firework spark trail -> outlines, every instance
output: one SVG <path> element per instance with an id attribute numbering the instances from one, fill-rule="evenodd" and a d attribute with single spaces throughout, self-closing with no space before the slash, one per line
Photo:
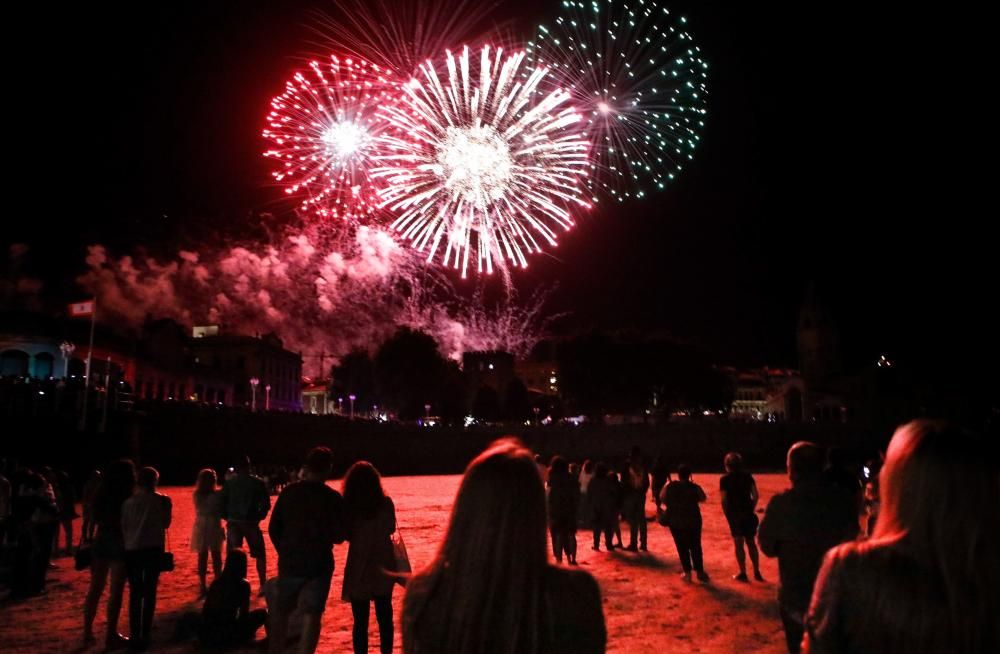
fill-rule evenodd
<path id="1" fill-rule="evenodd" d="M 599 192 L 619 201 L 644 197 L 648 188 L 663 189 L 692 157 L 704 126 L 708 67 L 686 27 L 686 18 L 674 15 L 653 0 L 563 0 L 561 14 L 550 28 L 542 24 L 527 48 L 530 62 L 550 66 L 585 115 L 593 146 L 592 173 L 588 180 L 595 202 Z"/>
<path id="2" fill-rule="evenodd" d="M 395 101 L 398 95 L 392 72 L 363 60 L 333 55 L 326 63 L 310 62 L 310 71 L 297 73 L 286 84 L 284 92 L 274 98 L 263 135 L 271 147 L 263 154 L 280 165 L 272 174 L 274 181 L 283 186 L 287 194 L 302 197 L 301 209 L 321 219 L 339 219 L 351 227 L 375 213 L 377 201 L 368 170 L 380 144 L 379 136 L 388 125 L 376 116 L 376 108 Z"/>
<path id="3" fill-rule="evenodd" d="M 359 57 L 395 71 L 404 78 L 415 74 L 421 64 L 459 43 L 514 42 L 503 26 L 485 26 L 492 11 L 499 2 L 478 0 L 437 0 L 433 2 L 421 2 L 413 0 L 335 0 L 338 17 L 320 13 L 315 30 L 323 40 L 319 45 L 327 51 L 334 51 Z"/>
<path id="4" fill-rule="evenodd" d="M 444 240 L 443 263 L 467 274 L 471 250 L 476 249 L 476 270 L 492 274 L 495 260 L 525 267 L 528 254 L 541 251 L 540 241 L 554 247 L 558 230 L 569 230 L 574 223 L 569 206 L 589 207 L 582 195 L 581 180 L 588 166 L 588 143 L 575 110 L 566 104 L 570 95 L 558 89 L 541 95 L 537 92 L 548 71 L 533 69 L 523 81 L 518 77 L 525 53 L 506 54 L 483 46 L 477 69 L 471 62 L 467 46 L 457 59 L 448 51 L 446 58 L 447 76 L 443 81 L 431 60 L 421 65 L 420 74 L 404 86 L 407 95 L 401 103 L 385 107 L 381 115 L 398 130 L 380 136 L 388 153 L 379 154 L 371 176 L 383 182 L 378 191 L 382 206 L 399 213 L 393 225 L 416 249 L 427 252 L 428 262 L 434 259 Z"/>

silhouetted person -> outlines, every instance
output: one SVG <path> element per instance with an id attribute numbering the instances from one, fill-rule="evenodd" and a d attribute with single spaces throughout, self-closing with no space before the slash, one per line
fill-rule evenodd
<path id="1" fill-rule="evenodd" d="M 0 474 L 0 548 L 4 547 L 6 540 L 6 535 L 10 525 L 12 494 L 10 481 L 2 474 Z"/>
<path id="2" fill-rule="evenodd" d="M 149 646 L 157 597 L 158 583 L 165 546 L 165 536 L 172 519 L 172 502 L 168 496 L 156 492 L 159 475 L 153 467 L 144 467 L 137 473 L 136 492 L 122 504 L 122 527 L 129 592 L 129 622 L 130 626 L 129 647 L 133 649 L 143 649 Z"/>
<path id="3" fill-rule="evenodd" d="M 196 515 L 191 535 L 191 550 L 197 553 L 197 566 L 200 594 L 204 595 L 208 589 L 206 581 L 209 555 L 211 555 L 213 576 L 218 577 L 221 567 L 221 552 L 225 534 L 221 521 L 222 509 L 222 495 L 217 486 L 217 475 L 213 469 L 204 469 L 199 472 L 193 498 Z"/>
<path id="4" fill-rule="evenodd" d="M 731 451 L 725 456 L 724 465 L 727 472 L 720 479 L 720 491 L 722 507 L 734 542 L 735 554 L 739 571 L 733 578 L 738 581 L 748 582 L 745 559 L 748 551 L 752 565 L 754 577 L 757 581 L 764 581 L 760 572 L 759 555 L 755 540 L 759 524 L 755 509 L 759 499 L 759 493 L 753 476 L 745 470 L 741 454 Z"/>
<path id="5" fill-rule="evenodd" d="M 702 488 L 691 480 L 691 469 L 683 463 L 677 470 L 678 479 L 667 484 L 661 492 L 661 502 L 665 505 L 666 519 L 681 562 L 684 581 L 690 581 L 692 569 L 701 582 L 709 581 L 710 577 L 704 570 L 701 538 L 702 534 L 702 518 L 699 504 L 708 500 Z"/>
<path id="6" fill-rule="evenodd" d="M 86 542 L 91 542 L 95 536 L 96 524 L 94 520 L 94 504 L 102 479 L 102 475 L 101 471 L 96 469 L 91 471 L 90 475 L 84 485 L 81 501 L 81 505 L 83 516 L 83 521 L 81 529 L 81 543 Z"/>
<path id="7" fill-rule="evenodd" d="M 250 472 L 250 459 L 244 456 L 238 463 L 235 473 L 226 480 L 222 488 L 222 498 L 223 516 L 227 522 L 227 545 L 229 549 L 242 548 L 245 539 L 250 556 L 255 560 L 261 594 L 267 577 L 266 566 L 266 552 L 260 523 L 267 515 L 271 507 L 270 495 L 264 482 Z"/>
<path id="8" fill-rule="evenodd" d="M 589 573 L 548 564 L 546 549 L 546 511 L 544 486 L 530 452 L 516 439 L 496 441 L 468 466 L 459 489 L 445 538 L 435 559 L 408 582 L 402 610 L 403 650 L 406 654 L 441 653 L 468 654 L 488 652 L 530 654 L 585 654 L 605 652 L 606 634 L 599 587 Z"/>
<path id="9" fill-rule="evenodd" d="M 591 521 L 593 536 L 593 551 L 599 551 L 601 534 L 603 534 L 606 549 L 610 551 L 614 549 L 612 538 L 618 515 L 617 501 L 618 495 L 618 488 L 617 481 L 611 477 L 615 474 L 603 463 L 597 463 L 595 467 L 595 473 L 589 484 L 587 494 L 591 512 Z"/>
<path id="10" fill-rule="evenodd" d="M 816 584 L 807 620 L 806 650 L 813 654 L 849 652 L 983 654 L 1000 651 L 1000 559 L 997 549 L 1000 538 L 1000 474 L 995 443 L 938 422 L 918 421 L 900 427 L 893 436 L 880 477 L 882 507 L 873 536 L 869 541 L 844 544 L 828 552 Z"/>
<path id="11" fill-rule="evenodd" d="M 59 532 L 61 527 L 64 535 L 65 545 L 63 552 L 66 556 L 72 556 L 74 543 L 73 531 L 73 521 L 80 516 L 76 513 L 76 494 L 71 479 L 65 471 L 47 470 L 46 477 L 54 490 L 58 515 L 58 521 L 53 526 L 53 556 L 59 556 Z"/>
<path id="12" fill-rule="evenodd" d="M 827 483 L 842 489 L 854 498 L 859 512 L 863 504 L 863 485 L 856 470 L 852 470 L 846 451 L 838 447 L 830 447 L 827 452 L 827 462 L 823 474 L 823 479 Z"/>
<path id="13" fill-rule="evenodd" d="M 670 479 L 670 473 L 664 457 L 661 455 L 657 455 L 650 470 L 652 496 L 658 512 L 661 507 L 660 496 L 662 489 Z"/>
<path id="14" fill-rule="evenodd" d="M 15 599 L 31 597 L 44 592 L 47 574 L 53 547 L 53 537 L 57 528 L 58 511 L 52 487 L 43 475 L 32 471 L 25 471 L 18 484 L 12 503 L 12 520 L 14 527 L 14 562 L 11 573 L 11 597 Z"/>
<path id="15" fill-rule="evenodd" d="M 819 446 L 808 442 L 798 442 L 790 448 L 787 458 L 787 466 L 792 488 L 775 495 L 768 504 L 759 531 L 759 545 L 765 555 L 778 558 L 780 582 L 778 593 L 779 608 L 789 651 L 798 654 L 802 642 L 804 617 L 823 556 L 832 547 L 855 537 L 858 532 L 857 513 L 853 498 L 843 489 L 826 483 L 822 479 L 823 451 Z"/>
<path id="16" fill-rule="evenodd" d="M 576 536 L 579 499 L 579 482 L 570 474 L 566 460 L 560 456 L 554 456 L 550 464 L 548 479 L 548 518 L 553 551 L 556 561 L 561 563 L 565 553 L 568 563 L 575 565 L 577 545 Z"/>
<path id="17" fill-rule="evenodd" d="M 645 512 L 646 496 L 650 486 L 649 475 L 639 447 L 635 446 L 631 451 L 627 467 L 623 473 L 622 483 L 623 487 L 623 505 L 622 514 L 629 526 L 629 544 L 626 549 L 630 551 L 647 550 L 647 524 Z"/>
<path id="18" fill-rule="evenodd" d="M 345 534 L 343 497 L 325 484 L 332 471 L 332 452 L 326 447 L 316 447 L 308 454 L 304 468 L 305 479 L 285 486 L 278 498 L 269 525 L 269 535 L 278 554 L 278 577 L 269 597 L 271 608 L 270 648 L 272 652 L 281 652 L 284 648 L 290 614 L 298 606 L 302 614 L 302 634 L 299 644 L 300 652 L 310 654 L 315 651 L 319 639 L 322 614 L 325 608 L 334 569 L 333 544 L 344 542 Z"/>
<path id="19" fill-rule="evenodd" d="M 368 628 L 370 617 L 370 607 L 374 603 L 380 638 L 380 651 L 384 654 L 392 653 L 394 637 L 392 591 L 396 580 L 385 572 L 395 570 L 395 559 L 391 536 L 396 528 L 396 516 L 393 502 L 384 492 L 379 474 L 372 464 L 362 461 L 351 466 L 344 479 L 343 492 L 349 547 L 344 573 L 342 600 L 350 602 L 354 621 L 352 635 L 354 653 L 368 653 Z"/>
<path id="20" fill-rule="evenodd" d="M 136 480 L 134 463 L 124 458 L 109 465 L 96 492 L 93 504 L 93 518 L 95 526 L 95 535 L 91 550 L 91 574 L 90 583 L 84 606 L 84 645 L 94 644 L 93 624 L 101 596 L 110 576 L 110 585 L 107 603 L 106 649 L 120 648 L 127 643 L 127 639 L 118 633 L 118 623 L 126 579 L 125 548 L 122 530 L 122 505 L 132 495 Z"/>
<path id="21" fill-rule="evenodd" d="M 266 609 L 250 609 L 251 585 L 247 579 L 248 561 L 246 552 L 241 549 L 235 549 L 228 552 L 222 573 L 214 580 L 209 588 L 202 611 L 198 633 L 200 641 L 207 646 L 221 648 L 235 646 L 254 640 L 257 632 L 266 622 L 268 614 Z"/>
<path id="22" fill-rule="evenodd" d="M 591 512 L 589 498 L 587 494 L 590 482 L 593 479 L 595 470 L 595 463 L 589 459 L 584 461 L 579 477 L 580 501 L 578 507 L 578 526 L 588 529 L 591 525 Z"/>

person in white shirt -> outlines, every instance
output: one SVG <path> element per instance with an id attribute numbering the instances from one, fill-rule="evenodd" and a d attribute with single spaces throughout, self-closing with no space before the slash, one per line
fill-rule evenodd
<path id="1" fill-rule="evenodd" d="M 130 647 L 141 649 L 148 646 L 155 608 L 158 581 L 164 552 L 166 529 L 171 525 L 172 505 L 170 498 L 156 492 L 159 474 L 153 467 L 144 467 L 137 474 L 137 492 L 122 505 L 122 529 L 125 547 L 125 557 L 129 590 Z"/>

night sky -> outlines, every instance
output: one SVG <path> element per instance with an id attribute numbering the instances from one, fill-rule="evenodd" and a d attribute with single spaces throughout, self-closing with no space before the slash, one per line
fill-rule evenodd
<path id="1" fill-rule="evenodd" d="M 558 282 L 551 309 L 572 312 L 564 327 L 635 327 L 661 330 L 708 347 L 721 363 L 794 365 L 794 326 L 807 284 L 814 282 L 839 323 L 849 369 L 870 362 L 882 351 L 900 359 L 968 364 L 970 369 L 996 359 L 995 322 L 989 315 L 996 273 L 975 217 L 940 191 L 949 163 L 929 155 L 930 143 L 945 133 L 937 121 L 933 48 L 921 49 L 925 36 L 914 31 L 910 16 L 869 3 L 741 2 L 703 0 L 666 3 L 684 14 L 711 67 L 708 125 L 694 163 L 667 192 L 583 218 L 551 257 L 542 254 L 516 281 L 523 290 Z M 245 237 L 254 213 L 282 209 L 279 190 L 269 187 L 260 132 L 270 99 L 305 56 L 317 52 L 314 11 L 334 11 L 331 2 L 218 0 L 206 2 L 130 3 L 114 10 L 92 2 L 75 9 L 23 9 L 7 23 L 39 37 L 20 53 L 8 82 L 9 163 L 17 164 L 16 211 L 8 209 L 3 241 L 31 244 L 34 270 L 56 295 L 73 295 L 69 283 L 89 243 L 104 242 L 121 255 L 139 246 L 166 254 L 206 238 Z M 525 36 L 557 1 L 507 2 L 497 12 L 497 20 L 514 19 Z"/>

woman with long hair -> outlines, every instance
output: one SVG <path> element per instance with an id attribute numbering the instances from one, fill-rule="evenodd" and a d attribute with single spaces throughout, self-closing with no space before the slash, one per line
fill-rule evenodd
<path id="1" fill-rule="evenodd" d="M 384 654 L 392 653 L 394 634 L 392 600 L 392 591 L 396 579 L 386 572 L 394 570 L 395 560 L 391 536 L 397 526 L 394 503 L 384 492 L 379 473 L 373 465 L 365 460 L 352 465 L 345 476 L 343 490 L 349 548 L 344 573 L 342 599 L 351 603 L 354 621 L 352 639 L 355 653 L 368 652 L 368 628 L 370 616 L 370 605 L 374 603 L 380 638 L 380 651 Z"/>
<path id="2" fill-rule="evenodd" d="M 193 497 L 196 516 L 191 537 L 191 550 L 197 553 L 197 569 L 200 585 L 200 595 L 204 596 L 208 591 L 206 580 L 209 554 L 211 554 L 213 577 L 218 578 L 221 566 L 221 551 L 225 535 L 222 523 L 222 503 L 217 481 L 217 473 L 212 469 L 205 468 L 199 472 Z"/>
<path id="3" fill-rule="evenodd" d="M 110 586 L 107 604 L 107 618 L 106 649 L 112 649 L 124 646 L 128 641 L 117 630 L 127 575 L 125 560 L 125 548 L 121 520 L 122 505 L 133 493 L 136 481 L 135 466 L 131 460 L 123 459 L 109 465 L 94 496 L 92 511 L 93 521 L 96 529 L 92 549 L 90 585 L 84 603 L 84 645 L 90 645 L 96 641 L 93 631 L 93 624 L 101 596 L 110 576 Z"/>
<path id="4" fill-rule="evenodd" d="M 548 562 L 546 542 L 546 499 L 541 477 L 530 452 L 517 439 L 503 439 L 495 442 L 468 465 L 458 492 L 445 538 L 434 560 L 409 580 L 403 606 L 403 651 L 407 654 L 446 652 L 457 654 L 547 654 L 605 652 L 606 634 L 599 587 L 590 574 L 574 569 L 560 568 Z"/>
<path id="5" fill-rule="evenodd" d="M 871 540 L 844 544 L 828 552 L 819 575 L 806 622 L 804 650 L 812 653 L 851 652 L 983 654 L 1000 651 L 1000 557 L 996 556 L 1000 535 L 1000 472 L 995 444 L 941 422 L 915 421 L 901 427 L 894 433 L 880 477 L 881 508 Z"/>

